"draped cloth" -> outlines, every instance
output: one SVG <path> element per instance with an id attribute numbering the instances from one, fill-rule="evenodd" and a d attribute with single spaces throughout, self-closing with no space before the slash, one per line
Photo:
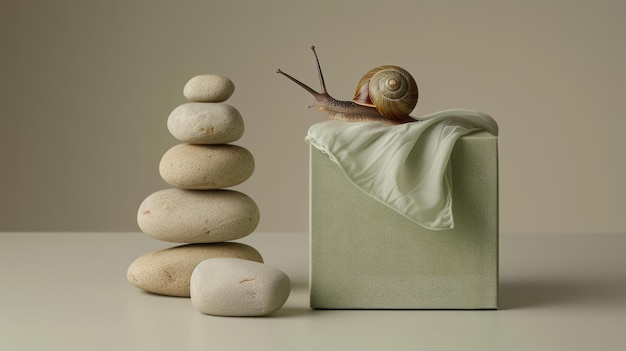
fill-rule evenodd
<path id="1" fill-rule="evenodd" d="M 450 157 L 457 138 L 479 131 L 485 131 L 498 136 L 498 125 L 491 117 L 483 113 L 466 110 L 447 110 L 420 117 L 418 122 L 395 125 L 390 125 L 377 122 L 358 122 L 350 123 L 334 120 L 318 123 L 310 127 L 306 141 L 324 153 L 339 166 L 350 182 L 376 200 L 423 227 L 435 231 L 453 229 L 454 225 L 452 210 L 452 185 Z"/>

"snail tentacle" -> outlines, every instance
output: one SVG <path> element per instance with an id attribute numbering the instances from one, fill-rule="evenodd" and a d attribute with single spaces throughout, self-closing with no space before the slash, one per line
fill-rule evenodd
<path id="1" fill-rule="evenodd" d="M 311 46 L 311 50 L 313 51 L 315 58 L 318 70 L 318 74 L 320 82 L 320 85 L 322 90 L 322 94 L 328 94 L 327 91 L 325 81 L 323 75 L 318 57 L 318 56 L 315 50 L 315 46 Z"/>

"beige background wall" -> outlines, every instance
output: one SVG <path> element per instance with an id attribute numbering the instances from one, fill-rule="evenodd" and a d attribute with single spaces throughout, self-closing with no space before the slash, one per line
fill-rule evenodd
<path id="1" fill-rule="evenodd" d="M 412 71 L 422 90 L 415 116 L 453 107 L 484 111 L 497 119 L 500 125 L 501 227 L 503 232 L 626 232 L 626 164 L 624 132 L 626 128 L 626 1 L 404 1 L 268 1 L 0 1 L 0 100 L 0 231 L 137 231 L 135 216 L 138 205 L 148 194 L 168 186 L 158 177 L 158 162 L 163 153 L 178 142 L 168 134 L 165 123 L 170 111 L 183 102 L 182 87 L 189 78 L 202 72 L 230 76 L 237 88 L 229 103 L 238 108 L 246 120 L 246 134 L 238 143 L 254 153 L 258 168 L 251 179 L 237 188 L 257 200 L 263 216 L 258 231 L 307 231 L 308 149 L 303 140 L 308 127 L 326 116 L 305 108 L 312 100 L 306 93 L 275 73 L 277 66 L 318 87 L 310 45 L 316 44 L 331 94 L 349 100 L 360 76 L 374 65 L 393 63 Z"/>

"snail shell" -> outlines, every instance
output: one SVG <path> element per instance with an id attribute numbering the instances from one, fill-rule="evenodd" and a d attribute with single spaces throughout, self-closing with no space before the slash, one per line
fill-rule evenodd
<path id="1" fill-rule="evenodd" d="M 360 105 L 376 108 L 379 113 L 385 117 L 392 120 L 400 120 L 405 119 L 412 112 L 416 105 L 418 100 L 418 87 L 416 82 L 409 72 L 400 67 L 391 65 L 386 65 L 373 68 L 362 77 L 357 86 L 355 95 L 352 101 Z"/>

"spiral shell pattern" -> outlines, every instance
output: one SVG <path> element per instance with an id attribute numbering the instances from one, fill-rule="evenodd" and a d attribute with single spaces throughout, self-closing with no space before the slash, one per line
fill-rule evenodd
<path id="1" fill-rule="evenodd" d="M 413 110 L 417 104 L 418 96 L 418 88 L 416 82 L 409 72 L 397 66 L 389 65 L 374 68 L 365 74 L 358 83 L 355 96 L 353 100 L 355 103 L 366 106 L 375 107 L 379 113 L 389 119 L 395 120 L 406 118 Z"/>

